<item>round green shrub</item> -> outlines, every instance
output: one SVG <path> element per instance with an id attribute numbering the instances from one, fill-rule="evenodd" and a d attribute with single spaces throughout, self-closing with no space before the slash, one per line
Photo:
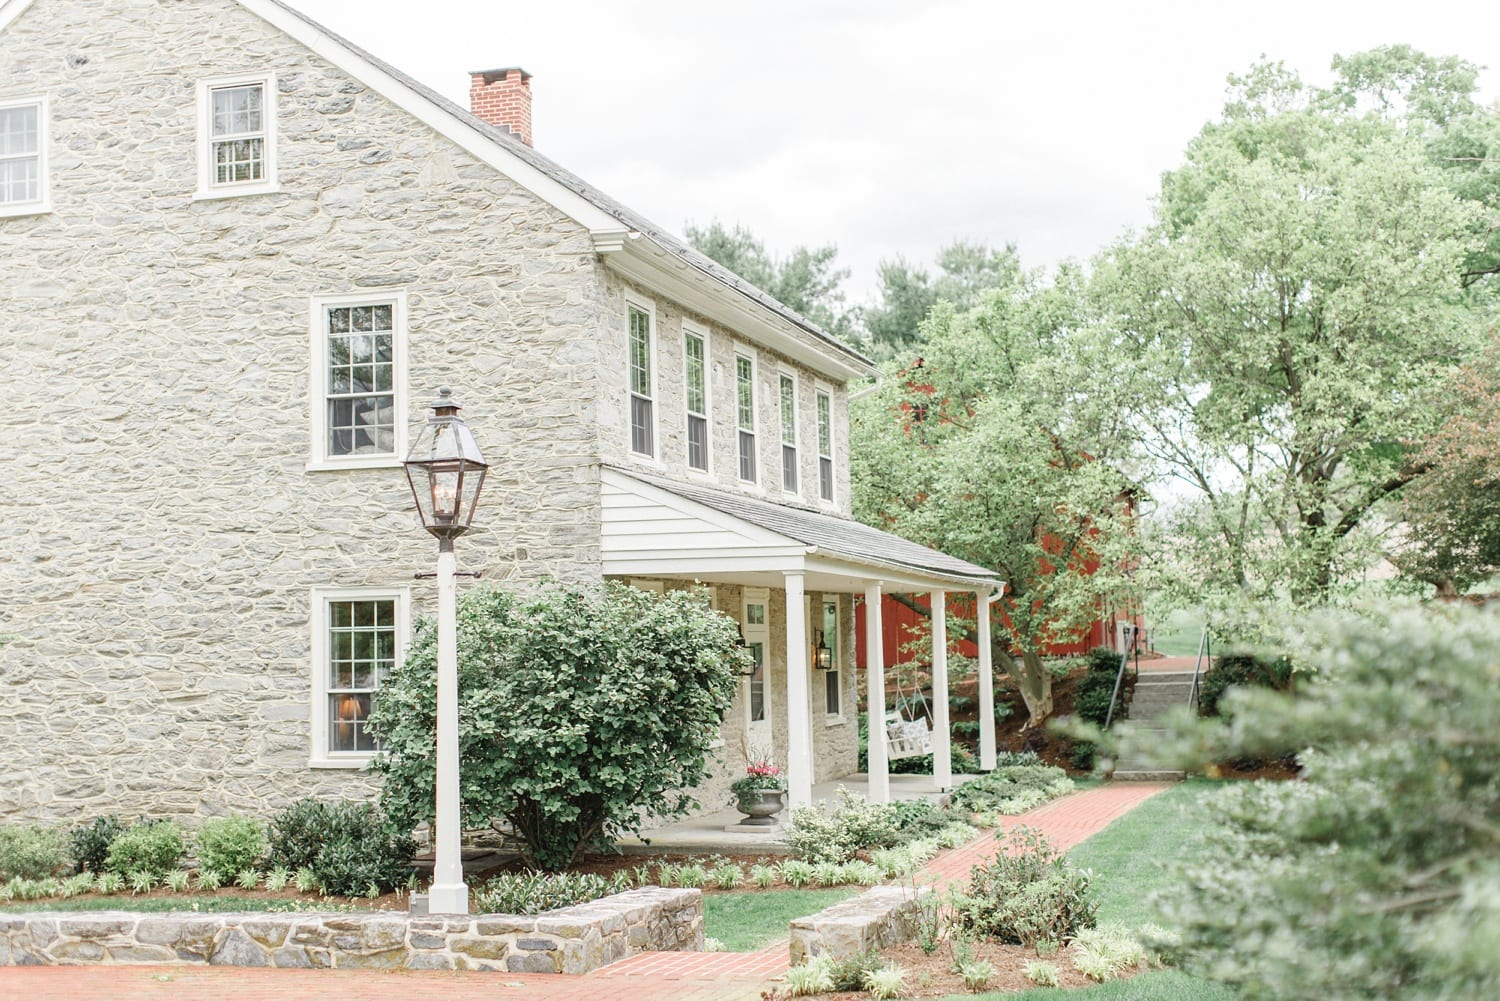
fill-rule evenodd
<path id="1" fill-rule="evenodd" d="M 326 894 L 363 895 L 372 883 L 384 892 L 404 884 L 411 872 L 410 862 L 416 851 L 416 843 L 400 831 L 374 804 L 349 802 L 333 803 L 307 799 L 292 804 L 275 817 L 269 827 L 268 864 L 294 872 L 306 870 Z"/>
<path id="2" fill-rule="evenodd" d="M 253 818 L 237 815 L 206 820 L 197 836 L 197 852 L 200 867 L 222 873 L 240 873 L 257 870 L 267 849 L 267 841 L 263 826 Z"/>
<path id="3" fill-rule="evenodd" d="M 107 870 L 127 879 L 138 873 L 147 873 L 159 881 L 176 868 L 184 852 L 184 841 L 181 828 L 172 820 L 140 821 L 116 837 L 109 847 L 106 863 Z"/>
<path id="4" fill-rule="evenodd" d="M 0 827 L 0 879 L 17 878 L 35 880 L 53 875 L 65 866 L 65 840 L 62 832 L 37 825 Z"/>
<path id="5" fill-rule="evenodd" d="M 99 873 L 105 870 L 109 849 L 116 837 L 125 830 L 125 825 L 115 815 L 96 816 L 90 823 L 73 828 L 68 834 L 69 854 L 74 871 L 78 873 L 87 872 Z"/>

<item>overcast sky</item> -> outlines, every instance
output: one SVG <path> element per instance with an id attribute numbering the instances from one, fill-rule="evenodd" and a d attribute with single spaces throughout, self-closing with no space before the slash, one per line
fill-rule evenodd
<path id="1" fill-rule="evenodd" d="M 1016 243 L 1028 265 L 1087 257 L 1125 228 L 1146 223 L 1160 172 L 1177 164 L 1186 141 L 1222 106 L 1225 78 L 1267 53 L 1315 82 L 1327 82 L 1330 57 L 1398 41 L 1483 64 L 1500 61 L 1500 2 L 1397 3 L 1266 0 L 1241 4 L 1150 2 L 1001 3 L 978 0 L 815 0 L 761 3 L 420 0 L 288 0 L 296 7 L 467 107 L 469 71 L 518 65 L 533 74 L 535 146 L 562 164 L 673 232 L 715 218 L 749 227 L 777 254 L 797 244 L 837 243 L 854 301 L 871 294 L 877 261 L 900 254 L 925 263 L 952 238 Z M 1481 92 L 1491 102 L 1500 94 L 1500 65 L 1481 75 Z"/>

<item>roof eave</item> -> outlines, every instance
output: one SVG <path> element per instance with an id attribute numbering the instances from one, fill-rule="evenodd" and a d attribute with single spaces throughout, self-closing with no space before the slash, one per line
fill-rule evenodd
<path id="1" fill-rule="evenodd" d="M 614 250 L 599 249 L 607 265 L 621 274 L 668 295 L 683 306 L 700 313 L 837 382 L 876 377 L 880 371 L 871 361 L 814 327 L 793 323 L 789 318 L 702 269 L 643 234 L 626 233 Z"/>

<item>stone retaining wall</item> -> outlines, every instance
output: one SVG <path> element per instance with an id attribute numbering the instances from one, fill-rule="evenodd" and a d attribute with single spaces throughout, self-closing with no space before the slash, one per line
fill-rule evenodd
<path id="1" fill-rule="evenodd" d="M 915 937 L 918 903 L 931 889 L 899 886 L 876 886 L 813 915 L 792 920 L 790 930 L 790 962 L 795 966 L 814 956 L 825 954 L 840 958 L 856 955 L 870 949 L 881 949 Z"/>
<path id="2" fill-rule="evenodd" d="M 411 916 L 400 912 L 334 913 L 207 913 L 59 912 L 0 915 L 0 965 L 189 964 L 299 968 L 390 968 L 484 970 L 582 974 L 641 951 L 695 951 L 703 948 L 702 894 L 700 890 L 645 888 L 538 915 Z"/>

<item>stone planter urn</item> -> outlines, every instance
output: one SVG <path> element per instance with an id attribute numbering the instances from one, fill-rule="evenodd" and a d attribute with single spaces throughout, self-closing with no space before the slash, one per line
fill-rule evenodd
<path id="1" fill-rule="evenodd" d="M 739 810 L 748 815 L 740 821 L 740 826 L 751 827 L 769 827 L 776 826 L 775 816 L 783 810 L 785 791 L 778 789 L 761 789 L 740 798 L 737 805 Z"/>

